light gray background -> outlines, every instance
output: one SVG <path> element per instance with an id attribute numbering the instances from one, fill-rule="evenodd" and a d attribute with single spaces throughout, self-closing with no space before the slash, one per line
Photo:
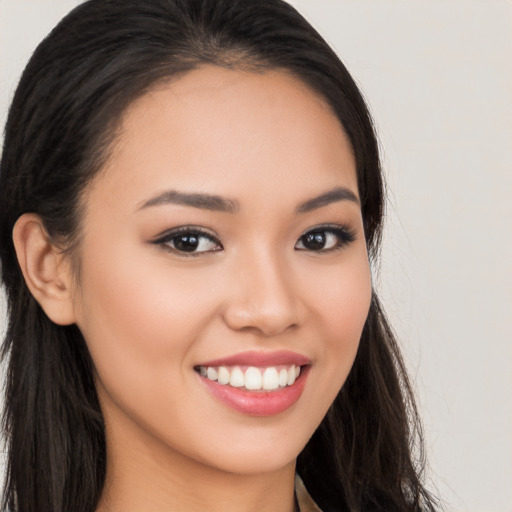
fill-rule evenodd
<path id="1" fill-rule="evenodd" d="M 423 414 L 433 483 L 445 500 L 447 511 L 512 512 L 512 221 L 512 2 L 505 0 L 298 0 L 293 2 L 336 49 L 361 86 L 376 119 L 390 191 L 390 202 L 381 273 L 376 278 L 386 307 L 403 346 Z M 0 0 L 0 125 L 5 123 L 6 110 L 19 75 L 35 46 L 64 13 L 80 1 L 74 0 Z"/>

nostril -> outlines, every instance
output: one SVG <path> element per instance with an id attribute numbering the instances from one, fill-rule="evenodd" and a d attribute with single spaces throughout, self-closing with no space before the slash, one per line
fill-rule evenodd
<path id="1" fill-rule="evenodd" d="M 233 314 L 233 312 L 229 312 L 223 316 L 228 327 L 239 332 L 248 333 L 254 333 L 260 336 L 275 336 L 281 334 L 286 331 L 298 329 L 298 322 L 291 322 L 288 315 L 259 313 L 255 312 L 252 314 Z"/>

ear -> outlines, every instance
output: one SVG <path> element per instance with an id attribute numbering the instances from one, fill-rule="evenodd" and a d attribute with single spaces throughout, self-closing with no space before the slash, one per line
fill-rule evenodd
<path id="1" fill-rule="evenodd" d="M 29 290 L 51 320 L 55 323 L 61 325 L 68 325 L 75 322 L 75 317 L 71 291 L 72 277 L 69 262 L 58 248 L 52 243 L 41 219 L 38 215 L 31 213 L 25 213 L 18 219 L 13 229 L 13 240 L 19 264 Z"/>

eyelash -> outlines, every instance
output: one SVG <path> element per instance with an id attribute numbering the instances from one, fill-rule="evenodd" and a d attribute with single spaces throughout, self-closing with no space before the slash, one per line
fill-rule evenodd
<path id="1" fill-rule="evenodd" d="M 356 236 L 355 232 L 343 226 L 335 225 L 321 225 L 309 229 L 300 236 L 295 246 L 296 250 L 315 252 L 326 253 L 342 249 L 356 240 Z M 317 235 L 324 235 L 327 234 L 333 236 L 336 238 L 334 247 L 324 248 L 317 251 L 305 248 L 296 248 L 300 241 L 304 246 L 305 237 Z M 326 238 L 324 242 L 328 242 Z"/>
<path id="2" fill-rule="evenodd" d="M 206 253 L 222 251 L 223 247 L 220 238 L 200 228 L 192 226 L 185 226 L 166 232 L 151 243 L 162 246 L 169 251 L 185 257 L 196 257 Z M 341 249 L 353 242 L 356 238 L 355 233 L 349 229 L 345 227 L 337 225 L 321 225 L 313 228 L 309 229 L 300 236 L 294 248 L 299 251 L 308 251 L 314 253 L 327 253 Z M 184 238 L 195 238 L 197 246 L 192 250 L 180 249 L 176 247 L 176 243 L 180 236 L 182 237 L 182 242 L 187 243 Z M 335 242 L 332 247 L 315 249 L 305 247 L 305 242 L 310 243 L 318 242 L 326 244 Z M 204 240 L 215 245 L 217 247 L 207 250 L 197 251 L 196 249 L 205 244 Z M 307 236 L 316 238 L 312 238 L 308 241 Z M 329 236 L 333 237 L 337 240 L 330 239 Z M 300 243 L 303 247 L 297 247 Z"/>
<path id="3" fill-rule="evenodd" d="M 169 251 L 186 257 L 195 257 L 208 252 L 217 252 L 223 250 L 223 247 L 219 237 L 215 236 L 208 232 L 200 228 L 191 226 L 184 226 L 167 232 L 152 242 L 153 244 L 162 246 Z M 180 236 L 184 238 L 186 237 L 190 238 L 195 237 L 200 240 L 205 239 L 219 247 L 205 251 L 188 251 L 179 249 L 174 245 Z"/>

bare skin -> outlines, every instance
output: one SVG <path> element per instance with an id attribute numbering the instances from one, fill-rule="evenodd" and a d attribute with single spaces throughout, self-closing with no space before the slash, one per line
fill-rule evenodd
<path id="1" fill-rule="evenodd" d="M 258 74 L 205 66 L 146 94 L 127 109 L 109 162 L 85 192 L 82 242 L 76 256 L 80 262 L 78 278 L 54 256 L 61 291 L 50 300 L 41 290 L 38 300 L 59 323 L 76 323 L 82 331 L 95 364 L 97 389 L 107 428 L 107 479 L 98 512 L 181 511 L 292 512 L 294 508 L 294 475 L 296 458 L 321 421 L 351 369 L 370 302 L 371 281 L 358 194 L 354 158 L 347 137 L 327 104 L 300 81 L 276 70 Z M 302 392 L 281 411 L 267 414 L 258 409 L 240 410 L 220 400 L 211 390 L 211 382 L 198 371 L 206 362 L 246 354 L 292 353 L 309 361 L 301 367 Z M 37 218 L 27 216 L 17 225 L 19 245 L 38 246 Z"/>

